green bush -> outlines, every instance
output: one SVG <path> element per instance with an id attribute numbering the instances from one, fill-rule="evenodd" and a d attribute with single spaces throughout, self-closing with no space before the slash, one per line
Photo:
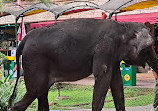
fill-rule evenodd
<path id="1" fill-rule="evenodd" d="M 9 83 L 3 83 L 5 84 L 1 84 L 0 87 L 0 94 L 1 92 L 0 99 L 0 111 L 7 111 L 7 109 L 9 97 L 11 94 L 12 85 L 7 84 Z"/>
<path id="2" fill-rule="evenodd" d="M 2 84 L 0 84 L 0 111 L 7 111 L 8 107 L 8 104 L 9 98 L 11 95 L 14 87 L 15 81 L 13 80 L 11 80 Z M 14 103 L 20 100 L 23 96 L 25 92 L 25 87 L 24 82 L 19 82 L 18 85 L 18 91 L 17 89 L 18 93 L 17 96 L 14 102 Z"/>
<path id="3" fill-rule="evenodd" d="M 0 80 L 0 85 L 3 84 L 7 83 L 8 81 L 9 83 L 9 79 L 11 75 L 4 77 L 3 74 Z"/>
<path id="4" fill-rule="evenodd" d="M 8 59 L 9 58 L 5 58 L 7 57 L 2 53 L 0 51 L 0 65 L 3 64 L 7 64 L 9 62 Z"/>
<path id="5" fill-rule="evenodd" d="M 0 82 L 0 111 L 7 111 L 8 107 L 8 102 L 11 95 L 13 91 L 13 89 L 15 85 L 15 80 L 11 79 L 12 80 L 9 80 L 9 76 L 7 77 L 3 77 L 3 78 Z M 20 100 L 21 100 L 24 95 L 26 91 L 25 85 L 24 81 L 22 81 L 20 80 L 17 87 L 17 95 L 13 103 L 14 104 Z M 28 107 L 31 108 L 36 108 L 38 104 L 38 101 L 36 100 L 32 102 L 32 104 Z"/>

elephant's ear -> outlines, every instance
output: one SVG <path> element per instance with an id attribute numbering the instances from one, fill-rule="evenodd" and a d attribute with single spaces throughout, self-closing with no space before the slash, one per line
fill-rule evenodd
<path id="1" fill-rule="evenodd" d="M 151 46 L 152 45 L 154 41 L 152 37 L 149 33 L 148 29 L 146 28 L 139 28 L 139 29 L 136 33 L 135 31 L 135 36 L 133 36 L 129 42 L 129 44 L 131 47 L 131 51 L 134 51 L 132 52 L 134 56 L 135 54 L 135 58 L 136 57 L 139 55 L 140 51 L 146 48 L 147 47 Z"/>
<path id="2" fill-rule="evenodd" d="M 141 44 L 142 42 L 142 46 L 147 47 L 153 44 L 154 42 L 153 38 L 148 29 L 149 28 L 144 28 L 140 30 L 136 33 L 135 34 L 137 39 Z"/>
<path id="3" fill-rule="evenodd" d="M 153 38 L 154 38 L 155 34 L 155 31 L 154 24 L 150 24 L 149 22 L 146 22 L 144 23 L 147 28 L 148 28 L 150 33 Z"/>
<path id="4" fill-rule="evenodd" d="M 123 34 L 121 37 L 121 41 L 124 43 L 128 42 L 127 41 L 126 35 Z"/>

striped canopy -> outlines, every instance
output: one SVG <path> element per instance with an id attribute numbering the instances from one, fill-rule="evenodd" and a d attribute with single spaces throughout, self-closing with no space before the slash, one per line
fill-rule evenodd
<path id="1" fill-rule="evenodd" d="M 149 8 L 155 6 L 157 6 L 158 4 L 158 0 L 110 0 L 104 4 L 100 6 L 103 10 L 117 11 L 121 12 L 130 11 L 138 9 L 142 9 Z"/>
<path id="2" fill-rule="evenodd" d="M 4 7 L 4 13 L 6 13 L 0 16 L 3 16 L 9 14 L 15 15 L 16 17 L 27 16 L 40 13 L 47 11 L 49 11 L 51 12 L 57 17 L 61 15 L 69 14 L 74 13 L 90 10 L 97 9 L 103 10 L 110 13 L 113 12 L 121 12 L 130 11 L 138 9 L 142 9 L 151 7 L 156 6 L 158 5 L 158 0 L 110 0 L 107 2 L 101 5 L 98 5 L 92 2 L 90 2 L 87 0 L 74 0 L 76 1 L 69 2 L 63 5 L 59 5 L 54 3 L 48 3 L 48 5 L 46 5 L 42 3 L 37 3 L 30 6 L 26 8 L 20 9 L 22 10 L 17 10 L 17 8 L 13 7 L 15 8 L 8 7 Z"/>

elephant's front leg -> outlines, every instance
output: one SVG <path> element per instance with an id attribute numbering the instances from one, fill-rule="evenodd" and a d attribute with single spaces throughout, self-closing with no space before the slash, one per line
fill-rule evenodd
<path id="1" fill-rule="evenodd" d="M 107 64 L 104 63 L 100 64 L 94 64 L 93 69 L 94 67 L 93 72 L 93 73 L 95 77 L 95 82 L 93 95 L 92 110 L 93 111 L 101 111 L 103 107 L 104 103 L 105 97 L 109 88 L 111 79 L 112 71 L 112 66 L 111 68 L 110 64 Z"/>
<path id="2" fill-rule="evenodd" d="M 113 98 L 114 100 L 116 111 L 125 111 L 124 99 L 123 86 L 123 82 L 120 70 L 119 63 L 115 63 L 113 67 L 112 77 L 110 86 L 112 93 Z"/>

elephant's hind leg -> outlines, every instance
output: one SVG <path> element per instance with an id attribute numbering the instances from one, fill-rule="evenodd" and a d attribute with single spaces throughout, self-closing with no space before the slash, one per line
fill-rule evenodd
<path id="1" fill-rule="evenodd" d="M 49 111 L 48 98 L 48 92 L 45 93 L 39 97 L 38 98 L 38 111 Z"/>
<path id="2" fill-rule="evenodd" d="M 14 107 L 13 107 L 8 111 L 25 111 L 27 108 L 32 102 L 32 100 L 33 102 L 36 97 L 35 94 L 36 96 L 35 92 L 26 92 L 26 93 L 22 99 L 17 103 L 16 103 Z"/>
<path id="3" fill-rule="evenodd" d="M 37 93 L 38 105 L 38 111 L 49 111 L 48 98 L 48 91 L 50 87 L 48 83 L 49 83 L 48 80 L 49 82 L 48 76 L 45 75 L 49 73 L 44 71 L 48 71 L 44 69 L 43 70 L 37 71 L 37 75 L 38 73 L 40 75 L 40 79 L 38 76 L 38 81 L 36 81 L 36 84 L 38 84 L 37 88 L 35 89 L 37 89 Z"/>
<path id="4" fill-rule="evenodd" d="M 36 96 L 38 100 L 38 111 L 49 111 L 48 98 L 48 91 L 50 87 L 50 85 L 53 85 L 51 84 L 50 83 L 49 78 L 50 72 L 49 65 L 50 67 L 49 63 L 46 58 L 41 58 L 39 59 L 37 58 L 35 59 L 39 61 L 37 62 L 33 62 L 32 64 L 32 68 L 33 66 L 37 69 L 35 70 L 34 70 L 32 74 L 33 74 L 31 78 L 32 78 L 32 84 L 28 84 L 31 86 L 33 85 L 35 87 L 30 90 L 35 90 L 36 92 Z"/>

